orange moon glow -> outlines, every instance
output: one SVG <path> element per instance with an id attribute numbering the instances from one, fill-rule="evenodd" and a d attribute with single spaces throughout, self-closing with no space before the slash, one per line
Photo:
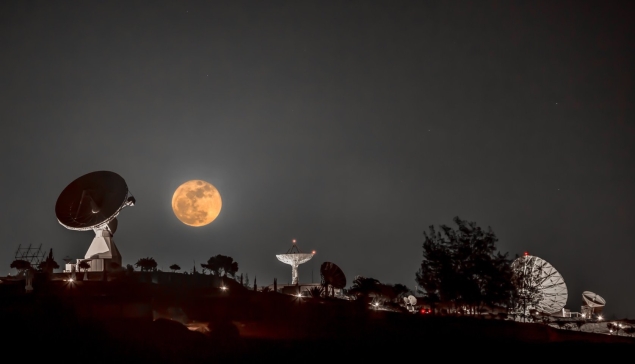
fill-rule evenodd
<path id="1" fill-rule="evenodd" d="M 221 211 L 222 202 L 221 197 L 217 189 L 210 183 L 200 180 L 191 180 L 180 185 L 174 193 L 172 200 L 172 206 L 174 213 L 178 219 L 186 225 L 198 227 L 206 225 L 214 221 Z"/>

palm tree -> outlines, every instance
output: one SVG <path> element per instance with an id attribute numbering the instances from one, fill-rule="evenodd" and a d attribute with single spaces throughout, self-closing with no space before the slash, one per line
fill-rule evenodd
<path id="1" fill-rule="evenodd" d="M 319 286 L 316 286 L 305 290 L 310 298 L 319 298 L 323 295 L 324 291 L 324 288 Z"/>
<path id="2" fill-rule="evenodd" d="M 181 267 L 179 265 L 175 264 L 172 265 L 168 268 L 171 269 L 173 273 L 181 269 Z"/>

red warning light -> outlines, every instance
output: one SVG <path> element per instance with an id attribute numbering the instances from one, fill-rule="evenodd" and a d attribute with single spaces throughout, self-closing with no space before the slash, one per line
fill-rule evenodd
<path id="1" fill-rule="evenodd" d="M 523 255 L 526 256 L 530 255 L 529 254 L 526 250 Z"/>

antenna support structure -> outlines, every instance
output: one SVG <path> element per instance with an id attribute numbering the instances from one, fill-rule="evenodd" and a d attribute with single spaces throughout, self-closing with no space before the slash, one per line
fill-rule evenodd
<path id="1" fill-rule="evenodd" d="M 302 253 L 299 249 L 296 244 L 295 238 L 292 242 L 292 247 L 284 254 L 275 255 L 279 261 L 292 266 L 292 284 L 295 285 L 299 284 L 298 269 L 299 265 L 307 262 L 313 258 L 314 253 Z"/>

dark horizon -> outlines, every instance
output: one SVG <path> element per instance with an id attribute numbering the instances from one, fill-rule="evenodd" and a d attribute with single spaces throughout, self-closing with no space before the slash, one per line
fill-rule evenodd
<path id="1" fill-rule="evenodd" d="M 564 277 L 570 295 L 566 307 L 579 312 L 583 290 L 595 291 L 607 300 L 606 313 L 621 319 L 634 314 L 635 293 L 627 287 L 627 277 L 635 276 L 633 234 L 635 207 L 633 68 L 635 63 L 634 4 L 616 1 L 535 1 L 400 2 L 354 1 L 347 2 L 151 1 L 64 3 L 0 2 L 1 79 L 0 119 L 4 121 L 0 147 L 3 165 L 0 276 L 8 273 L 19 243 L 52 248 L 61 266 L 63 257 L 83 258 L 94 233 L 68 231 L 56 221 L 54 207 L 59 193 L 75 178 L 96 170 L 110 170 L 122 175 L 138 203 L 121 211 L 115 240 L 126 265 L 150 255 L 165 272 L 174 263 L 188 270 L 217 254 L 232 256 L 240 270 L 261 285 L 291 280 L 291 268 L 275 259 L 297 239 L 300 250 L 318 254 L 299 269 L 300 281 L 319 280 L 319 265 L 326 260 L 340 265 L 350 282 L 357 274 L 415 289 L 415 274 L 422 260 L 423 233 L 430 225 L 451 224 L 455 216 L 495 230 L 500 251 L 519 255 L 526 251 L 551 263 Z M 218 219 L 203 228 L 187 227 L 175 217 L 170 204 L 174 190 L 185 181 L 203 179 L 218 188 L 224 203 Z"/>

